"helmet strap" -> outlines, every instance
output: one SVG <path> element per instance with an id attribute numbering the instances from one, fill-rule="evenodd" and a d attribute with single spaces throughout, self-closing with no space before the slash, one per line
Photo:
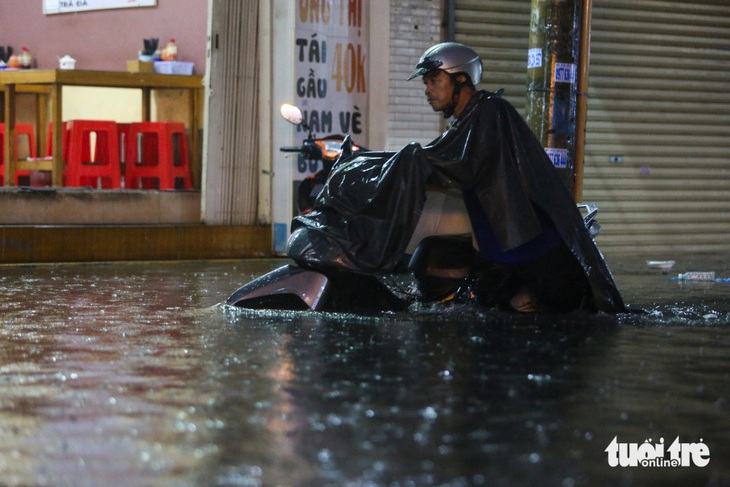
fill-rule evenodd
<path id="1" fill-rule="evenodd" d="M 447 108 L 443 110 L 443 114 L 444 118 L 450 118 L 453 114 L 459 102 L 461 89 L 468 83 L 464 82 L 460 82 L 458 79 L 458 74 L 447 73 L 452 81 L 453 89 L 452 102 Z"/>

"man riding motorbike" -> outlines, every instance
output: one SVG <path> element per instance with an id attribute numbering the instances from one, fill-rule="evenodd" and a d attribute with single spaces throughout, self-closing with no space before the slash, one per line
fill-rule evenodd
<path id="1" fill-rule="evenodd" d="M 426 147 L 411 142 L 398 152 L 361 152 L 350 155 L 347 149 L 335 164 L 309 213 L 293 218 L 287 253 L 298 266 L 329 277 L 330 281 L 346 283 L 397 272 L 424 210 L 428 185 L 440 185 L 461 190 L 472 224 L 477 250 L 473 248 L 468 239 L 429 237 L 415 250 L 410 266 L 428 302 L 440 299 L 433 291 L 452 292 L 455 284 L 467 289 L 458 296 L 475 297 L 483 306 L 530 312 L 565 312 L 577 309 L 614 312 L 626 311 L 621 295 L 568 190 L 541 145 L 512 106 L 495 93 L 475 90 L 474 85 L 481 80 L 481 61 L 471 48 L 453 42 L 436 45 L 423 55 L 411 77 L 424 76 L 426 98 L 434 109 L 456 117 L 450 129 Z"/>
<path id="2" fill-rule="evenodd" d="M 475 88 L 482 76 L 482 61 L 473 49 L 460 43 L 446 42 L 431 47 L 422 55 L 409 79 L 422 77 L 426 99 L 434 110 L 454 119 L 450 127 L 437 139 L 423 149 L 425 158 L 435 170 L 429 182 L 460 189 L 471 222 L 477 257 L 471 267 L 471 293 L 482 305 L 526 312 L 567 312 L 579 309 L 617 312 L 626 310 L 623 300 L 603 259 L 588 231 L 570 193 L 541 145 L 514 107 L 496 93 Z M 420 277 L 426 283 L 429 276 L 427 272 Z"/>

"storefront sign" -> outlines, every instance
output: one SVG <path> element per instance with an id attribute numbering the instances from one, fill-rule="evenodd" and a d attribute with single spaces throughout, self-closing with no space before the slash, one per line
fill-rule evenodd
<path id="1" fill-rule="evenodd" d="M 44 14 L 56 14 L 95 10 L 124 8 L 137 7 L 149 7 L 157 5 L 157 0 L 44 0 L 43 5 Z"/>
<path id="2" fill-rule="evenodd" d="M 296 10 L 295 80 L 295 99 L 293 103 L 302 109 L 305 122 L 317 137 L 332 134 L 352 135 L 353 143 L 363 145 L 367 139 L 368 67 L 369 58 L 367 34 L 369 2 L 362 0 L 298 0 Z M 294 179 L 300 180 L 322 168 L 307 164 L 298 164 Z M 300 127 L 295 138 L 296 143 L 303 140 L 308 134 Z"/>

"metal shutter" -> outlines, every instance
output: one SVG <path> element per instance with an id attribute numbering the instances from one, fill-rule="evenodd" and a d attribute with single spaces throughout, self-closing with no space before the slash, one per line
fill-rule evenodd
<path id="1" fill-rule="evenodd" d="M 407 80 L 423 52 L 434 44 L 442 41 L 442 6 L 440 1 L 406 0 L 394 0 L 391 5 L 390 14 L 389 99 L 396 101 L 391 104 L 388 123 L 388 131 L 387 150 L 398 150 L 408 143 L 415 141 L 424 144 L 436 138 L 443 128 L 440 115 L 435 113 L 426 102 L 420 80 Z M 371 53 L 371 59 L 378 59 L 377 53 Z M 377 123 L 376 114 L 371 114 L 373 122 Z M 370 91 L 382 89 L 375 86 Z"/>
<path id="2" fill-rule="evenodd" d="M 730 3 L 726 1 L 668 1 L 594 0 L 592 42 L 589 86 L 584 199 L 598 202 L 602 209 L 601 220 L 605 229 L 601 237 L 601 247 L 611 246 L 624 251 L 640 251 L 660 257 L 671 257 L 674 251 L 716 251 L 730 248 L 730 160 Z"/>
<path id="3" fill-rule="evenodd" d="M 730 7 L 728 0 L 705 0 L 690 2 L 675 0 L 594 0 L 589 78 L 588 111 L 583 199 L 598 203 L 601 209 L 599 217 L 603 227 L 599 241 L 601 248 L 612 253 L 645 253 L 657 257 L 671 257 L 674 252 L 726 251 L 730 246 L 730 173 L 728 169 L 730 150 Z M 456 0 L 456 40 L 473 46 L 485 60 L 484 86 L 490 89 L 505 87 L 507 98 L 524 114 L 527 46 L 531 0 L 508 1 Z"/>
<path id="4" fill-rule="evenodd" d="M 455 0 L 455 41 L 463 43 L 473 48 L 482 58 L 484 70 L 481 83 L 478 88 L 494 91 L 504 87 L 504 97 L 508 100 L 524 115 L 526 96 L 528 39 L 530 19 L 530 0 Z"/>

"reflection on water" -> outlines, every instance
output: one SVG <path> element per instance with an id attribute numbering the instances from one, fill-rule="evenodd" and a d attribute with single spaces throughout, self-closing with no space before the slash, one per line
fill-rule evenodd
<path id="1" fill-rule="evenodd" d="M 627 301 L 648 311 L 644 315 L 527 317 L 467 309 L 369 317 L 304 313 L 247 312 L 220 306 L 225 297 L 247 280 L 281 264 L 275 260 L 264 261 L 0 267 L 0 485 L 76 486 L 318 486 L 730 485 L 730 419 L 727 412 L 730 395 L 730 285 L 722 283 L 679 283 L 645 266 L 640 258 L 609 261 Z M 623 443 L 666 442 L 703 442 L 710 450 L 710 463 L 705 467 L 608 467 L 606 448 L 616 436 Z M 712 270 L 724 278 L 730 274 L 720 255 L 679 262 L 677 271 Z"/>

